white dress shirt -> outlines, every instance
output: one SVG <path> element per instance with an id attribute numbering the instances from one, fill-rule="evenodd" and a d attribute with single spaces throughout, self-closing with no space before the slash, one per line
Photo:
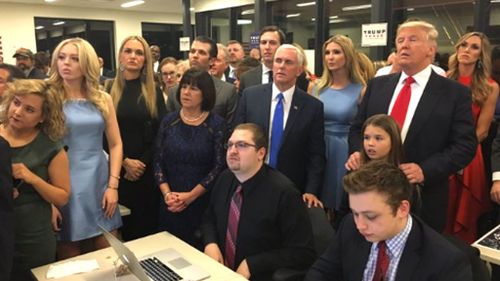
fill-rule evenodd
<path id="1" fill-rule="evenodd" d="M 412 76 L 415 80 L 415 82 L 411 84 L 411 96 L 407 112 L 403 126 L 401 130 L 401 137 L 403 142 L 404 142 L 409 128 L 419 102 L 422 96 L 431 74 L 432 70 L 430 65 L 418 73 Z M 398 83 L 393 94 L 389 107 L 388 112 L 389 116 L 400 92 L 404 85 L 405 80 L 408 76 L 406 73 L 402 72 Z"/>
<path id="2" fill-rule="evenodd" d="M 263 64 L 262 65 L 262 84 L 265 84 L 270 83 L 270 79 L 269 75 L 270 75 L 269 71 L 273 70 L 271 69 L 270 69 L 266 66 Z"/>

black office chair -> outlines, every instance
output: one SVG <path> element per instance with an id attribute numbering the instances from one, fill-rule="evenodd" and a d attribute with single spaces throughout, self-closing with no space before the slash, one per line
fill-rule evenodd
<path id="1" fill-rule="evenodd" d="M 318 256 L 324 253 L 324 252 L 328 247 L 334 235 L 334 230 L 326 216 L 325 211 L 321 208 L 313 207 L 308 209 L 308 211 L 312 226 L 313 237 L 315 250 Z M 280 268 L 274 272 L 273 277 L 273 281 L 299 281 L 303 280 L 308 270 L 299 270 L 288 268 Z"/>

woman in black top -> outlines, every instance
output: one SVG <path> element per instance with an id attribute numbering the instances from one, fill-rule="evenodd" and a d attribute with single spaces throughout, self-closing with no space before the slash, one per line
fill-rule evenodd
<path id="1" fill-rule="evenodd" d="M 116 110 L 123 146 L 124 156 L 120 178 L 119 203 L 131 209 L 131 214 L 123 218 L 122 236 L 124 240 L 130 240 L 145 236 L 156 232 L 158 225 L 158 218 L 159 192 L 154 183 L 151 164 L 153 150 L 153 145 L 160 121 L 165 112 L 164 100 L 160 89 L 155 87 L 151 53 L 148 43 L 140 36 L 130 36 L 125 39 L 121 45 L 119 53 L 119 68 L 110 91 Z"/>

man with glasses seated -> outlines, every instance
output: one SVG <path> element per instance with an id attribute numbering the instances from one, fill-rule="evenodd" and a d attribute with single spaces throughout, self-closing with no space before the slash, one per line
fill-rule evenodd
<path id="1" fill-rule="evenodd" d="M 315 257 L 313 246 L 313 237 L 311 224 L 304 204 L 299 193 L 292 182 L 282 174 L 264 163 L 267 146 L 267 139 L 259 126 L 251 123 L 245 123 L 236 127 L 227 144 L 226 160 L 229 169 L 221 173 L 212 190 L 210 202 L 202 223 L 202 231 L 206 254 L 221 263 L 247 278 L 253 280 L 270 280 L 274 271 L 283 267 L 301 270 L 309 267 Z"/>

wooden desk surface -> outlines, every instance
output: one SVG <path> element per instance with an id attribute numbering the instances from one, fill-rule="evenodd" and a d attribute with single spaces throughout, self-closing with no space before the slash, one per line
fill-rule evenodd
<path id="1" fill-rule="evenodd" d="M 222 265 L 173 235 L 167 232 L 162 232 L 135 240 L 124 243 L 138 258 L 149 255 L 167 248 L 174 248 L 179 252 L 189 261 L 201 267 L 210 274 L 209 280 L 219 281 L 230 280 L 241 281 L 246 279 Z M 110 271 L 113 267 L 113 263 L 118 257 L 111 247 L 90 253 L 88 253 L 68 260 L 81 260 L 96 259 L 99 265 L 100 269 L 91 273 L 79 274 L 57 279 L 47 279 L 46 275 L 49 265 L 41 266 L 31 270 L 36 279 L 40 281 L 50 280 L 65 281 L 80 281 L 87 280 L 86 275 L 98 273 L 100 271 Z M 66 262 L 65 261 L 59 261 L 53 264 Z"/>
<path id="2" fill-rule="evenodd" d="M 473 243 L 472 245 L 480 250 L 481 259 L 495 264 L 500 265 L 500 249 L 496 249 L 483 245 L 482 246 L 479 242 L 481 241 L 487 237 L 493 235 L 494 232 L 499 234 L 500 230 L 500 225 L 498 225 L 482 237 Z M 497 246 L 498 245 L 500 245 L 500 239 L 495 239 L 498 240 Z"/>

